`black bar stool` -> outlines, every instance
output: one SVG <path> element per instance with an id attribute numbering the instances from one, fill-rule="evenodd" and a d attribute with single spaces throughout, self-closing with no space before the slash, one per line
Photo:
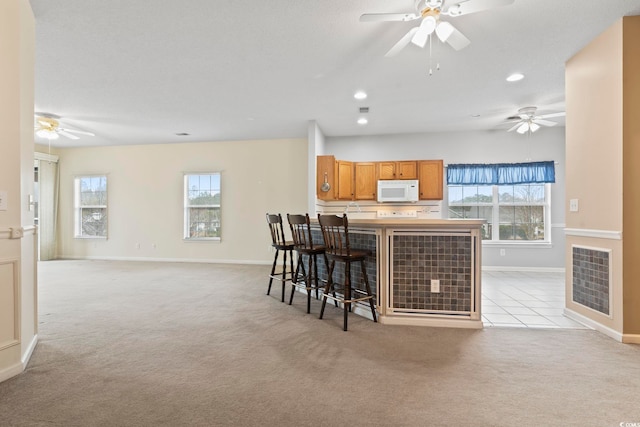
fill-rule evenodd
<path id="1" fill-rule="evenodd" d="M 285 294 L 285 286 L 287 281 L 293 281 L 293 253 L 294 245 L 292 241 L 287 241 L 285 238 L 281 214 L 268 214 L 267 212 L 266 216 L 272 239 L 272 247 L 275 248 L 275 255 L 271 271 L 267 294 L 269 296 L 273 280 L 280 280 L 282 283 L 282 290 L 281 301 L 284 302 Z M 284 258 L 281 272 L 276 272 L 276 267 L 280 251 L 284 251 Z M 289 271 L 287 271 L 287 253 L 290 258 L 290 266 Z"/>
<path id="2" fill-rule="evenodd" d="M 309 214 L 296 215 L 286 214 L 290 227 L 294 245 L 294 249 L 297 253 L 297 263 L 295 273 L 293 277 L 291 293 L 289 304 L 291 306 L 294 296 L 296 287 L 307 290 L 307 313 L 310 313 L 310 308 L 312 291 L 315 290 L 317 300 L 319 297 L 319 282 L 317 262 L 317 256 L 322 255 L 325 259 L 325 265 L 328 265 L 324 246 L 314 245 L 311 231 Z M 305 272 L 304 257 L 306 254 L 308 261 L 308 268 Z"/>
<path id="3" fill-rule="evenodd" d="M 329 260 L 327 284 L 323 295 L 321 311 L 319 318 L 322 319 L 327 299 L 330 298 L 343 303 L 344 311 L 344 322 L 343 329 L 347 332 L 348 314 L 351 310 L 352 304 L 356 302 L 368 300 L 374 322 L 378 322 L 372 295 L 366 271 L 365 258 L 372 253 L 368 250 L 351 248 L 349 241 L 348 222 L 346 214 L 341 217 L 333 215 L 325 215 L 317 214 L 323 237 L 326 256 Z M 336 262 L 344 263 L 345 267 L 344 274 L 345 278 L 342 287 L 342 297 L 335 297 L 336 283 L 332 280 Z M 351 264 L 355 262 L 359 262 L 365 291 L 352 287 L 351 272 Z"/>

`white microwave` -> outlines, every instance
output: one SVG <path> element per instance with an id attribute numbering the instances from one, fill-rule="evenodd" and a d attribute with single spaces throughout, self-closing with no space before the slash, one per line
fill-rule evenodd
<path id="1" fill-rule="evenodd" d="M 419 186 L 418 180 L 378 180 L 377 197 L 377 202 L 418 202 Z"/>

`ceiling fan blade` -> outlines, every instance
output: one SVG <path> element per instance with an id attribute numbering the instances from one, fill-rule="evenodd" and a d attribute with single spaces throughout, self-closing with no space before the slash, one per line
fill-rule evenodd
<path id="1" fill-rule="evenodd" d="M 557 123 L 552 121 L 541 119 L 538 117 L 534 119 L 533 122 L 544 126 L 553 126 L 557 125 Z"/>
<path id="2" fill-rule="evenodd" d="M 67 132 L 67 131 L 60 129 L 58 131 L 59 134 L 71 139 L 77 140 L 80 138 L 76 136 Z"/>
<path id="3" fill-rule="evenodd" d="M 432 16 L 428 16 L 423 19 L 414 36 L 412 37 L 411 42 L 416 45 L 422 48 L 424 47 L 429 36 L 435 30 L 436 26 L 436 19 Z"/>
<path id="4" fill-rule="evenodd" d="M 501 6 L 505 6 L 514 3 L 515 0 L 470 0 L 452 5 L 442 12 L 443 14 L 451 16 L 459 16 L 483 11 Z"/>
<path id="5" fill-rule="evenodd" d="M 422 16 L 414 13 L 371 13 L 369 14 L 364 14 L 360 16 L 360 22 L 377 22 L 400 21 L 409 21 L 417 19 Z"/>
<path id="6" fill-rule="evenodd" d="M 390 57 L 394 56 L 406 46 L 411 40 L 414 35 L 418 30 L 419 27 L 414 27 L 401 38 L 385 55 L 385 57 Z"/>
<path id="7" fill-rule="evenodd" d="M 72 129 L 62 128 L 58 128 L 58 130 L 62 132 L 62 131 L 70 133 L 74 133 L 91 136 L 95 136 L 96 135 L 90 132 L 83 131 Z"/>
<path id="8" fill-rule="evenodd" d="M 446 42 L 456 50 L 460 50 L 464 48 L 470 44 L 470 40 L 467 38 L 451 24 L 448 22 L 443 21 L 438 24 L 435 30 L 438 37 L 442 42 Z"/>
<path id="9" fill-rule="evenodd" d="M 520 126 L 521 126 L 522 123 L 519 120 L 514 126 L 509 129 L 508 128 L 508 132 L 514 131 L 515 130 Z"/>
<path id="10" fill-rule="evenodd" d="M 553 113 L 537 116 L 538 119 L 543 119 L 557 117 L 566 116 L 566 112 L 556 112 L 558 113 Z"/>

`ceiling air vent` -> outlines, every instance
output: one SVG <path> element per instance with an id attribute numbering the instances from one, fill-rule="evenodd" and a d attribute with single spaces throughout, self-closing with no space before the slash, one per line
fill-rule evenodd
<path id="1" fill-rule="evenodd" d="M 369 111 L 369 107 L 361 107 L 360 106 L 359 111 L 361 114 L 368 113 Z"/>

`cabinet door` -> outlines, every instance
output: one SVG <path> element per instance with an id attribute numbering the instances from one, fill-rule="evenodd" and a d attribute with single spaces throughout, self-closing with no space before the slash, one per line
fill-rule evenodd
<path id="1" fill-rule="evenodd" d="M 419 200 L 443 200 L 443 160 L 426 160 L 418 162 L 419 184 Z"/>
<path id="2" fill-rule="evenodd" d="M 395 174 L 396 176 L 396 162 L 378 162 L 378 179 L 385 180 L 389 180 L 396 179 Z"/>
<path id="3" fill-rule="evenodd" d="M 353 162 L 338 160 L 336 163 L 336 198 L 340 200 L 353 200 Z"/>
<path id="4" fill-rule="evenodd" d="M 376 178 L 376 164 L 371 162 L 355 163 L 355 200 L 376 200 L 377 181 Z"/>
<path id="5" fill-rule="evenodd" d="M 322 156 L 317 156 L 317 166 L 316 164 L 317 175 L 316 194 L 318 199 L 323 200 L 335 200 L 335 157 L 332 155 L 324 155 Z M 328 185 L 328 190 L 325 189 Z M 327 185 L 323 186 L 326 182 Z"/>
<path id="6" fill-rule="evenodd" d="M 417 172 L 417 165 L 416 161 L 402 161 L 397 163 L 396 171 L 397 169 L 396 179 L 418 179 Z"/>

